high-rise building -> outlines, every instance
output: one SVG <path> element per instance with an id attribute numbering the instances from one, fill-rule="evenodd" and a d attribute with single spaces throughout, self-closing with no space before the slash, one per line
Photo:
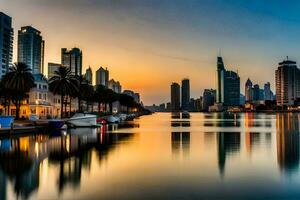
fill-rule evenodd
<path id="1" fill-rule="evenodd" d="M 224 105 L 227 106 L 236 106 L 240 105 L 240 78 L 236 72 L 231 71 L 227 71 L 225 72 L 224 83 Z"/>
<path id="2" fill-rule="evenodd" d="M 268 82 L 264 84 L 264 100 L 272 100 L 273 99 L 272 95 L 273 96 L 271 89 L 270 83 Z"/>
<path id="3" fill-rule="evenodd" d="M 92 85 L 93 81 L 93 75 L 92 70 L 90 67 L 86 69 L 85 78 L 87 80 L 88 84 Z"/>
<path id="4" fill-rule="evenodd" d="M 106 69 L 105 69 L 102 67 L 100 67 L 96 72 L 96 85 L 102 85 L 106 87 L 108 87 L 109 77 L 109 72 L 106 67 Z"/>
<path id="5" fill-rule="evenodd" d="M 275 73 L 276 79 L 276 97 L 277 105 L 282 106 L 286 106 L 293 105 L 295 100 L 300 97 L 300 73 L 295 61 L 292 61 L 287 59 L 286 61 L 280 62 L 278 67 Z"/>
<path id="6" fill-rule="evenodd" d="M 5 75 L 8 72 L 9 68 L 12 64 L 13 46 L 13 34 L 12 21 L 11 17 L 10 17 L 5 14 L 1 12 L 0 13 L 0 80 L 4 74 Z"/>
<path id="7" fill-rule="evenodd" d="M 41 33 L 40 31 L 36 29 L 31 26 L 25 26 L 20 28 L 22 29 L 18 31 L 18 62 L 21 62 L 27 64 L 31 69 L 33 74 L 36 74 L 43 73 L 44 67 L 43 60 L 44 62 L 44 48 L 45 44 L 42 38 Z"/>
<path id="8" fill-rule="evenodd" d="M 219 103 L 224 103 L 224 82 L 225 68 L 224 63 L 222 57 L 217 57 L 217 93 L 216 102 Z"/>
<path id="9" fill-rule="evenodd" d="M 252 85 L 253 87 L 252 81 L 248 78 L 245 85 L 245 101 L 247 102 L 251 102 L 253 100 L 252 95 Z"/>
<path id="10" fill-rule="evenodd" d="M 216 100 L 216 90 L 210 89 L 205 89 L 203 93 L 202 105 L 202 109 L 205 111 L 208 111 L 209 110 L 209 106 L 215 105 L 214 104 L 214 103 Z"/>
<path id="11" fill-rule="evenodd" d="M 180 111 L 180 85 L 177 83 L 173 82 L 171 85 L 171 111 Z"/>
<path id="12" fill-rule="evenodd" d="M 65 49 L 67 48 L 62 48 L 61 51 L 61 62 L 62 66 L 70 68 L 72 73 L 75 75 L 80 76 L 82 75 L 82 51 L 78 48 L 73 48 L 70 50 Z"/>
<path id="13" fill-rule="evenodd" d="M 182 80 L 181 93 L 181 109 L 184 110 L 189 110 L 190 100 L 190 84 L 189 79 L 184 79 Z"/>
<path id="14" fill-rule="evenodd" d="M 240 105 L 240 78 L 236 72 L 231 71 L 227 71 L 225 68 L 222 57 L 218 57 L 217 60 L 217 95 L 216 102 L 219 103 L 223 104 L 225 106 L 235 106 Z"/>
<path id="15" fill-rule="evenodd" d="M 50 79 L 55 75 L 55 71 L 59 70 L 58 69 L 61 65 L 62 64 L 52 63 L 48 63 L 48 79 Z"/>
<path id="16" fill-rule="evenodd" d="M 260 88 L 258 84 L 255 84 L 253 87 L 253 101 L 257 101 L 260 100 Z"/>
<path id="17" fill-rule="evenodd" d="M 112 90 L 117 93 L 121 93 L 122 91 L 122 87 L 119 81 L 114 81 L 116 80 L 112 79 L 108 82 L 108 88 Z"/>

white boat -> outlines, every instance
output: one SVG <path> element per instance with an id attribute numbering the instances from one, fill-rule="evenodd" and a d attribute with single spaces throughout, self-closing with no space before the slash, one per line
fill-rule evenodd
<path id="1" fill-rule="evenodd" d="M 97 117 L 96 115 L 80 113 L 76 113 L 74 116 L 69 119 L 66 120 L 66 123 L 71 124 L 71 126 L 80 127 L 88 127 L 97 126 Z"/>
<path id="2" fill-rule="evenodd" d="M 121 122 L 120 118 L 116 116 L 110 115 L 111 116 L 107 116 L 103 118 L 109 123 L 120 123 Z"/>

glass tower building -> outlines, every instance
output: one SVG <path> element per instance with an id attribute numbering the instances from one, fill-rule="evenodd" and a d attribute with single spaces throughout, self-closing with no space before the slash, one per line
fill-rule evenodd
<path id="1" fill-rule="evenodd" d="M 13 34 L 12 21 L 11 17 L 10 17 L 5 14 L 1 12 L 0 13 L 0 80 L 4 74 L 5 75 L 8 72 L 9 68 L 12 64 L 13 48 Z"/>
<path id="2" fill-rule="evenodd" d="M 44 67 L 44 45 L 45 45 L 41 35 L 41 32 L 34 28 L 30 26 L 21 27 L 21 30 L 18 31 L 18 62 L 21 62 L 27 64 L 31 69 L 33 74 L 36 74 L 43 73 Z"/>

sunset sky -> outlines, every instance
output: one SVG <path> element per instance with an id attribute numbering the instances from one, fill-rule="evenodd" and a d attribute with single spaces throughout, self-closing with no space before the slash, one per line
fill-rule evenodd
<path id="1" fill-rule="evenodd" d="M 0 0 L 0 10 L 13 18 L 13 25 L 15 34 L 14 43 L 14 61 L 16 61 L 17 49 L 17 31 L 22 26 L 31 25 L 41 31 L 46 44 L 45 55 L 45 66 L 50 62 L 60 62 L 60 51 L 62 47 L 71 48 L 75 46 L 83 49 L 83 71 L 90 65 L 94 71 L 101 66 L 108 67 L 111 77 L 120 81 L 124 89 L 131 89 L 141 93 L 142 101 L 146 104 L 169 102 L 170 85 L 172 81 L 181 82 L 181 78 L 190 78 L 191 84 L 191 96 L 198 98 L 202 93 L 204 88 L 215 88 L 216 57 L 220 48 L 227 68 L 238 72 L 241 77 L 241 92 L 244 93 L 244 83 L 248 77 L 256 83 L 262 84 L 269 81 L 274 89 L 275 70 L 278 62 L 288 56 L 292 59 L 300 62 L 300 2 L 296 1 L 258 0 L 247 1 L 233 0 L 50 0 Z"/>

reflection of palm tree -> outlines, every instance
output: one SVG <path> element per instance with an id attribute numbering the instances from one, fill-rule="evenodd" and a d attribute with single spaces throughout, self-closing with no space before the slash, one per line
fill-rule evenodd
<path id="1" fill-rule="evenodd" d="M 57 71 L 54 72 L 54 76 L 49 80 L 49 88 L 54 94 L 58 94 L 61 95 L 61 118 L 63 118 L 63 108 L 64 98 L 66 95 L 73 96 L 77 94 L 78 90 L 78 81 L 74 75 L 72 75 L 71 70 L 72 69 L 68 68 L 62 66 L 60 67 L 59 67 Z"/>
<path id="2" fill-rule="evenodd" d="M 28 95 L 29 90 L 34 87 L 34 78 L 31 72 L 31 70 L 26 64 L 22 63 L 15 63 L 8 73 L 3 76 L 2 82 L 5 89 L 10 91 L 11 93 L 11 97 L 13 102 L 16 107 L 16 119 L 19 119 L 19 115 L 21 103 L 22 99 L 23 101 Z"/>

